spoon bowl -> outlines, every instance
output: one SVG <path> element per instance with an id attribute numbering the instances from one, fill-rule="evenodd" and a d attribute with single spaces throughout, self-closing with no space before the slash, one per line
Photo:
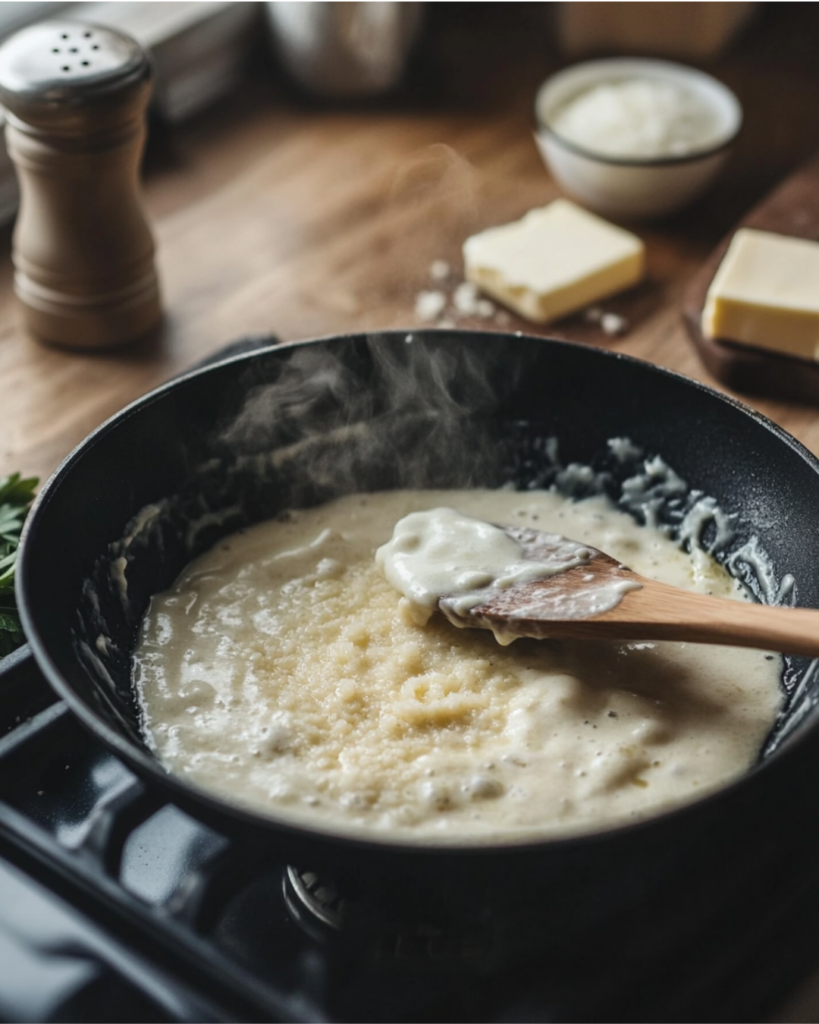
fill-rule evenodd
<path id="1" fill-rule="evenodd" d="M 466 610 L 456 606 L 456 598 L 446 595 L 439 600 L 440 609 L 459 624 L 492 630 L 503 644 L 517 637 L 545 638 L 666 640 L 745 647 L 819 657 L 819 610 L 779 607 L 715 597 L 691 592 L 641 576 L 600 550 L 584 545 L 589 554 L 588 560 L 547 577 L 516 583 L 505 589 L 492 591 L 489 599 Z M 502 528 L 520 545 L 524 558 L 537 559 L 545 544 L 554 545 L 554 535 L 513 527 Z"/>

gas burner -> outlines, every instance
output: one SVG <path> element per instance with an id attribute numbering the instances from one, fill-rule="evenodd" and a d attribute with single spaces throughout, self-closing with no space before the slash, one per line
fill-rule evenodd
<path id="1" fill-rule="evenodd" d="M 320 940 L 327 939 L 331 934 L 341 931 L 344 925 L 344 920 L 349 907 L 349 902 L 340 896 L 335 884 L 321 879 L 314 872 L 302 871 L 292 866 L 287 866 L 283 879 L 283 892 L 286 905 L 292 917 L 309 935 Z"/>
<path id="2" fill-rule="evenodd" d="M 377 953 L 379 959 L 400 961 L 442 967 L 473 967 L 486 962 L 497 944 L 491 930 L 465 918 L 455 922 L 435 923 L 397 918 L 372 905 L 343 896 L 336 882 L 313 872 L 287 866 L 283 879 L 284 900 L 289 912 L 298 925 L 311 937 L 322 942 L 332 942 L 347 937 Z"/>

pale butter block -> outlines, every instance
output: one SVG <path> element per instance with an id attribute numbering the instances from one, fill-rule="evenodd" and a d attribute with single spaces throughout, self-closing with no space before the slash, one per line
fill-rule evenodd
<path id="1" fill-rule="evenodd" d="M 740 229 L 735 234 L 708 291 L 702 317 L 702 332 L 708 338 L 726 340 L 813 360 L 819 359 L 819 243 L 752 229 Z"/>
<path id="2" fill-rule="evenodd" d="M 642 241 L 630 232 L 615 226 L 565 199 L 557 199 L 546 207 L 532 210 L 519 221 L 486 230 L 467 239 L 463 248 L 466 278 L 494 298 L 533 322 L 544 323 L 559 318 L 636 284 L 643 278 L 645 267 L 645 253 Z"/>

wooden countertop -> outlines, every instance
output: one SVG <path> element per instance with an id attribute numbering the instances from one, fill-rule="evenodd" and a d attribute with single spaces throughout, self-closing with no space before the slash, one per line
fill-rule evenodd
<path id="1" fill-rule="evenodd" d="M 245 335 L 271 332 L 287 340 L 352 330 L 420 326 L 414 310 L 419 291 L 436 286 L 428 274 L 433 260 L 447 260 L 460 280 L 462 239 L 477 229 L 514 219 L 560 194 L 540 162 L 532 137 L 534 92 L 541 81 L 565 62 L 555 51 L 542 5 L 529 4 L 429 5 L 426 28 L 402 92 L 374 103 L 343 107 L 302 100 L 287 89 L 264 58 L 254 62 L 240 91 L 193 123 L 173 129 L 152 123 L 144 177 L 144 196 L 157 241 L 166 319 L 159 337 L 130 349 L 103 355 L 67 352 L 43 346 L 23 332 L 12 288 L 11 229 L 0 234 L 0 471 L 46 476 L 89 431 L 132 400 L 229 341 Z M 581 341 L 638 356 L 713 384 L 685 332 L 679 306 L 684 287 L 722 237 L 771 187 L 819 149 L 819 70 L 813 46 L 819 35 L 819 4 L 769 5 L 726 55 L 703 66 L 736 90 L 745 108 L 745 128 L 726 172 L 711 192 L 692 209 L 666 222 L 635 228 L 647 243 L 649 275 L 644 285 L 605 304 L 630 322 L 628 333 L 613 339 L 578 315 L 542 329 L 510 317 L 458 317 L 458 326 L 529 331 Z M 739 396 L 782 425 L 819 454 L 819 407 Z"/>

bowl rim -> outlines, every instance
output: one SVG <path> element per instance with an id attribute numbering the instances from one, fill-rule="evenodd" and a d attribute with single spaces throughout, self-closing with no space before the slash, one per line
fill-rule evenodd
<path id="1" fill-rule="evenodd" d="M 744 111 L 735 93 L 721 81 L 700 69 L 676 62 L 640 57 L 613 57 L 585 61 L 570 65 L 550 76 L 539 87 L 535 99 L 536 134 L 574 154 L 596 163 L 617 167 L 650 168 L 679 166 L 699 162 L 722 153 L 732 146 L 742 128 Z M 727 126 L 714 143 L 696 148 L 684 153 L 665 156 L 636 157 L 616 156 L 593 150 L 561 135 L 548 121 L 552 111 L 546 110 L 551 94 L 557 90 L 570 89 L 573 81 L 577 80 L 576 95 L 605 81 L 629 78 L 638 76 L 665 81 L 684 82 L 694 87 L 700 96 L 704 96 L 712 107 L 716 107 L 715 97 L 726 111 L 728 118 Z"/>

